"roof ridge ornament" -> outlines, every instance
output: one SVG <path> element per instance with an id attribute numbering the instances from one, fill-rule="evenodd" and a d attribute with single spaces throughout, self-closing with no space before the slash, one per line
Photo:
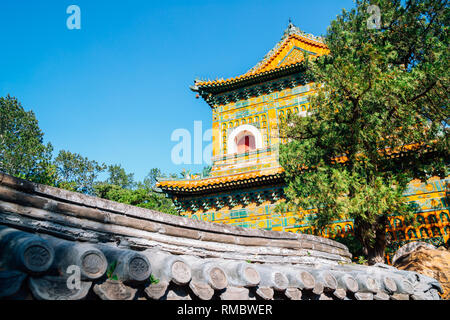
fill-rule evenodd
<path id="1" fill-rule="evenodd" d="M 290 35 L 294 34 L 302 36 L 311 40 L 317 41 L 321 43 L 325 43 L 323 37 L 319 36 L 314 36 L 313 34 L 309 34 L 303 31 L 298 27 L 293 24 L 291 19 L 289 19 L 289 23 L 288 26 L 284 32 L 282 37 L 281 40 L 283 40 L 290 36 Z"/>
<path id="2" fill-rule="evenodd" d="M 308 34 L 303 31 L 298 27 L 293 24 L 291 18 L 289 18 L 289 22 L 288 26 L 285 30 L 281 39 L 275 46 L 272 50 L 271 50 L 252 68 L 247 72 L 249 73 L 253 72 L 259 69 L 267 60 L 270 57 L 276 52 L 278 51 L 278 50 L 287 38 L 293 34 L 298 35 L 311 40 L 319 42 L 323 44 L 325 42 L 324 41 L 323 37 L 319 37 L 315 36 L 312 34 Z"/>
<path id="3" fill-rule="evenodd" d="M 252 68 L 242 75 L 232 78 L 226 80 L 222 79 L 217 79 L 214 81 L 209 80 L 205 81 L 195 81 L 194 86 L 191 90 L 199 92 L 204 88 L 221 87 L 231 85 L 231 84 L 258 77 L 261 74 L 278 70 L 282 70 L 291 66 L 295 66 L 305 57 L 301 56 L 296 57 L 292 56 L 290 60 L 280 66 L 280 61 L 275 61 L 278 53 L 282 51 L 285 47 L 290 48 L 294 45 L 303 47 L 302 43 L 306 45 L 312 45 L 311 49 L 315 54 L 321 55 L 326 53 L 327 47 L 322 37 L 317 37 L 311 34 L 308 34 L 302 31 L 298 27 L 293 24 L 292 19 L 289 18 L 289 22 L 281 38 L 271 50 Z M 207 102 L 212 104 L 212 101 Z M 299 43 L 295 41 L 300 41 L 300 45 Z"/>
<path id="4" fill-rule="evenodd" d="M 289 22 L 288 26 L 284 32 L 283 37 L 282 35 L 282 40 L 283 40 L 287 37 L 292 34 L 303 34 L 303 32 L 297 27 L 293 24 L 291 18 L 289 18 Z"/>

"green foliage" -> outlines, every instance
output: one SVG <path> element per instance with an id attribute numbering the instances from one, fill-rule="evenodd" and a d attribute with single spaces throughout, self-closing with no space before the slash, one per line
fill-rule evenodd
<path id="1" fill-rule="evenodd" d="M 407 1 L 404 6 L 399 0 L 357 0 L 355 9 L 343 12 L 330 25 L 325 40 L 332 54 L 308 62 L 306 75 L 315 80 L 317 93 L 311 100 L 312 113 L 307 117 L 292 115 L 282 125 L 281 136 L 291 142 L 280 147 L 280 161 L 286 172 L 288 202 L 280 210 L 303 210 L 316 208 L 317 213 L 311 217 L 318 233 L 331 222 L 338 219 L 353 219 L 355 235 L 369 259 L 369 263 L 380 261 L 386 244 L 385 230 L 388 214 L 403 215 L 412 219 L 413 208 L 402 201 L 402 195 L 409 181 L 414 178 L 426 179 L 433 175 L 448 176 L 448 123 L 449 113 L 447 107 L 449 99 L 449 10 L 447 1 L 429 0 Z M 381 29 L 367 29 L 368 16 L 367 7 L 371 4 L 381 8 Z M 389 158 L 392 150 L 402 153 L 403 157 Z M 404 147 L 415 143 L 413 152 Z"/>
<path id="2" fill-rule="evenodd" d="M 157 179 L 165 176 L 161 171 L 160 169 L 156 168 L 152 168 L 145 178 L 144 179 L 142 188 L 147 188 L 148 190 L 152 190 L 152 189 L 156 184 L 158 180 Z"/>
<path id="3" fill-rule="evenodd" d="M 180 174 L 180 178 L 184 179 L 188 179 L 189 178 L 191 174 L 191 170 L 189 170 L 183 169 L 181 173 Z"/>
<path id="4" fill-rule="evenodd" d="M 363 265 L 367 264 L 368 260 L 364 258 L 366 257 L 363 256 L 359 256 L 358 259 L 357 263 Z"/>
<path id="5" fill-rule="evenodd" d="M 127 174 L 124 168 L 123 169 L 121 165 L 110 165 L 107 169 L 109 176 L 107 180 L 106 179 L 106 183 L 119 186 L 122 188 L 133 188 L 135 183 L 134 182 L 134 174 L 130 173 L 131 174 Z"/>
<path id="6" fill-rule="evenodd" d="M 135 182 L 133 173 L 127 173 L 121 165 L 106 165 L 69 151 L 61 150 L 53 161 L 52 154 L 53 149 L 50 143 L 46 145 L 43 144 L 43 134 L 32 111 L 25 111 L 17 99 L 8 96 L 0 99 L 0 171 L 28 180 L 86 194 L 95 195 L 99 197 L 123 203 L 176 215 L 176 211 L 172 201 L 163 194 L 157 193 L 152 190 L 156 182 L 156 178 L 163 176 L 159 169 L 153 168 L 143 182 Z M 108 177 L 104 182 L 98 180 L 100 174 L 107 169 Z"/>
<path id="7" fill-rule="evenodd" d="M 207 177 L 209 176 L 211 172 L 212 166 L 205 166 L 202 171 L 202 177 Z"/>
<path id="8" fill-rule="evenodd" d="M 25 110 L 17 99 L 8 95 L 4 98 L 0 96 L 0 171 L 31 181 L 52 185 L 56 175 L 55 168 L 51 162 L 53 147 L 49 142 L 46 146 L 43 142 L 43 133 L 40 129 L 37 121 L 33 112 Z"/>
<path id="9" fill-rule="evenodd" d="M 336 237 L 332 239 L 343 244 L 349 249 L 349 252 L 354 256 L 352 257 L 364 256 L 364 250 L 361 244 L 355 237 L 355 236 L 350 234 L 344 237 Z"/>
<path id="10" fill-rule="evenodd" d="M 68 151 L 61 150 L 56 158 L 54 162 L 57 169 L 58 176 L 57 185 L 58 187 L 72 191 L 93 195 L 94 193 L 94 185 L 99 174 L 106 169 L 106 164 L 100 164 L 93 160 L 89 160 L 88 158 L 76 153 L 72 153 Z"/>
<path id="11" fill-rule="evenodd" d="M 165 197 L 165 195 L 151 191 L 145 188 L 133 189 L 126 189 L 119 186 L 106 183 L 99 183 L 94 186 L 94 194 L 98 197 L 118 202 L 135 206 L 154 210 L 165 213 L 176 215 L 178 214 L 174 207 L 173 203 L 170 199 Z"/>
<path id="12" fill-rule="evenodd" d="M 114 273 L 117 265 L 117 261 L 112 261 L 108 266 L 106 273 L 107 278 L 111 280 L 118 280 L 118 276 L 115 274 Z"/>
<path id="13" fill-rule="evenodd" d="M 160 280 L 156 278 L 155 278 L 153 274 L 151 274 L 149 280 L 151 285 L 152 284 L 158 284 Z"/>
<path id="14" fill-rule="evenodd" d="M 154 192 L 152 189 L 156 181 L 156 177 L 161 176 L 161 171 L 158 169 L 152 169 L 143 182 L 134 183 L 132 174 L 129 174 L 119 165 L 108 167 L 109 177 L 103 182 L 96 183 L 93 188 L 96 196 L 106 199 L 130 205 L 154 210 L 165 213 L 176 215 L 178 214 L 174 206 L 172 201 L 163 194 Z"/>

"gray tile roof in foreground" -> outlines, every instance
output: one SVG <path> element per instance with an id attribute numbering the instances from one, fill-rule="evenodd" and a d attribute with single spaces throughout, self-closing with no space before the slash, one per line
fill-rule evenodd
<path id="1" fill-rule="evenodd" d="M 442 288 L 436 280 L 414 272 L 402 271 L 387 265 L 364 266 L 352 264 L 347 247 L 332 240 L 308 235 L 239 228 L 177 217 L 29 182 L 0 173 L 0 299 L 82 300 L 86 299 L 127 300 L 143 299 L 164 300 L 266 300 L 279 299 L 302 300 L 438 300 Z"/>

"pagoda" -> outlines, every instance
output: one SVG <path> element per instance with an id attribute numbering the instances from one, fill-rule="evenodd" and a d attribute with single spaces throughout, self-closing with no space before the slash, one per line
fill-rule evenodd
<path id="1" fill-rule="evenodd" d="M 209 176 L 180 180 L 163 179 L 158 182 L 157 187 L 173 200 L 180 214 L 199 220 L 222 223 L 245 227 L 290 232 L 312 233 L 312 228 L 303 217 L 305 212 L 278 213 L 275 209 L 277 203 L 285 200 L 283 170 L 279 163 L 278 152 L 280 143 L 284 142 L 279 136 L 279 127 L 283 118 L 292 112 L 306 116 L 310 108 L 309 99 L 314 93 L 314 83 L 310 83 L 305 75 L 305 60 L 329 54 L 329 50 L 321 37 L 317 37 L 303 32 L 290 22 L 281 39 L 258 64 L 243 75 L 224 80 L 206 81 L 196 80 L 191 89 L 211 107 L 213 119 L 213 149 L 212 168 Z M 415 201 L 420 209 L 417 215 L 420 227 L 406 226 L 402 217 L 391 217 L 389 232 L 393 241 L 399 246 L 407 241 L 423 239 L 436 244 L 448 241 L 450 235 L 449 210 L 446 193 L 447 180 L 434 179 L 426 184 L 413 181 L 405 195 L 406 201 Z M 352 220 L 337 221 L 323 232 L 326 237 L 331 229 L 341 236 L 351 233 L 353 227 Z"/>

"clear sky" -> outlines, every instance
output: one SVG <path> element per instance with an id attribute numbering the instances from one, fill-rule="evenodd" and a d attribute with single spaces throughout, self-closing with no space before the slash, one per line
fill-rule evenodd
<path id="1" fill-rule="evenodd" d="M 353 0 L 275 1 L 256 0 L 196 1 L 164 1 L 42 0 L 36 1 L 14 0 L 0 0 L 0 97 L 9 94 L 18 98 L 26 109 L 34 111 L 47 141 L 52 142 L 56 154 L 61 148 L 107 164 L 120 164 L 137 179 L 142 179 L 152 167 L 158 167 L 164 172 L 180 172 L 184 168 L 199 172 L 204 165 L 176 165 L 171 160 L 171 150 L 177 143 L 169 139 L 175 129 L 184 128 L 193 133 L 194 121 L 202 121 L 204 131 L 211 127 L 212 114 L 209 106 L 188 89 L 196 78 L 228 78 L 244 73 L 258 62 L 280 39 L 289 19 L 302 30 L 317 35 L 324 35 L 329 24 L 343 8 L 349 9 L 354 6 Z M 81 30 L 69 30 L 66 25 L 68 5 L 79 5 L 81 12 Z"/>

